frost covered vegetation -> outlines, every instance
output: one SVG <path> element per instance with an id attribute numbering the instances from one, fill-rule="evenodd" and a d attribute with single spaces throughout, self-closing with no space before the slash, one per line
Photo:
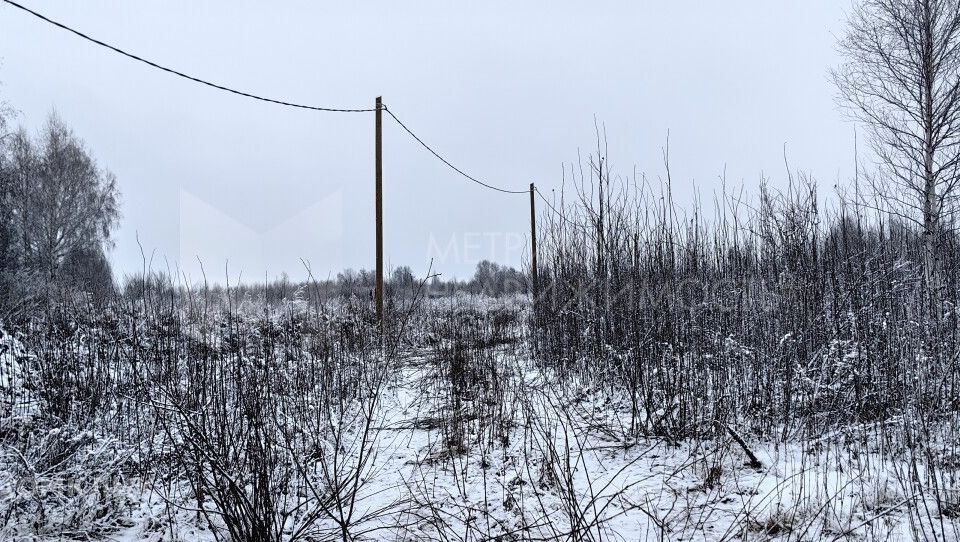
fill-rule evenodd
<path id="1" fill-rule="evenodd" d="M 344 272 L 337 281 L 233 286 L 185 285 L 148 269 L 117 289 L 104 254 L 120 212 L 114 177 L 95 163 L 79 139 L 54 115 L 35 139 L 22 130 L 0 141 L 0 260 L 0 540 L 307 541 L 399 540 L 478 541 L 723 540 L 960 540 L 960 315 L 960 245 L 955 218 L 960 198 L 960 3 L 956 0 L 858 2 L 840 48 L 848 62 L 834 73 L 842 99 L 869 131 L 878 169 L 839 194 L 822 199 L 812 178 L 788 174 L 782 191 L 763 183 L 754 200 L 721 184 L 709 209 L 674 204 L 668 164 L 664 183 L 616 177 L 599 150 L 539 215 L 539 260 L 528 273 L 483 262 L 472 283 L 445 283 L 398 268 L 389 283 L 386 320 L 378 322 L 370 301 L 371 274 Z"/>
<path id="2" fill-rule="evenodd" d="M 822 211 L 812 182 L 798 181 L 782 194 L 765 187 L 756 205 L 720 193 L 709 221 L 699 212 L 683 215 L 646 184 L 610 179 L 598 164 L 586 178 L 576 178 L 572 197 L 541 217 L 540 291 L 535 308 L 524 294 L 430 293 L 430 282 L 396 274 L 382 334 L 366 296 L 325 283 L 235 288 L 186 287 L 157 274 L 130 281 L 121 296 L 54 301 L 10 324 L 0 358 L 0 539 L 187 540 L 661 540 L 956 539 L 960 533 L 958 430 L 957 241 L 945 233 L 939 240 L 938 290 L 927 287 L 919 264 L 923 242 L 915 229 L 882 213 L 867 216 L 859 205 Z"/>

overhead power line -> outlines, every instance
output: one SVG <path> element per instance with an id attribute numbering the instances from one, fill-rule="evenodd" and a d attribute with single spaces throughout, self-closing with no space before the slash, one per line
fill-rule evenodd
<path id="1" fill-rule="evenodd" d="M 300 104 L 253 94 L 208 81 L 156 63 L 92 37 L 64 24 L 53 20 L 13 0 L 1 0 L 5 3 L 83 39 L 133 60 L 193 82 L 236 95 L 264 102 L 305 110 L 352 113 L 375 112 L 376 126 L 376 210 L 377 232 L 377 290 L 382 290 L 383 279 L 382 272 L 382 219 L 381 190 L 382 180 L 381 173 L 382 131 L 381 112 L 385 110 L 402 129 L 432 155 L 461 176 L 481 186 L 501 193 L 521 195 L 529 194 L 531 207 L 531 238 L 534 266 L 534 296 L 537 291 L 535 209 L 533 193 L 534 191 L 553 213 L 563 221 L 578 227 L 589 237 L 590 233 L 584 226 L 567 218 L 563 212 L 557 210 L 535 185 L 531 182 L 529 190 L 511 190 L 492 185 L 468 174 L 438 153 L 396 116 L 378 97 L 374 108 L 356 108 L 352 109 L 324 107 Z M 378 298 L 378 315 L 382 323 L 382 313 L 381 300 Z"/>
<path id="2" fill-rule="evenodd" d="M 52 25 L 69 32 L 85 40 L 136 61 L 193 82 L 236 95 L 260 101 L 299 109 L 330 112 L 359 113 L 374 112 L 377 108 L 356 108 L 352 109 L 325 107 L 302 104 L 261 96 L 208 81 L 159 64 L 92 37 L 69 26 L 54 20 L 23 5 L 13 0 L 1 0 L 5 3 L 23 11 Z M 441 155 L 416 134 L 385 105 L 381 106 L 399 125 L 408 134 L 436 158 L 460 175 L 477 184 L 489 189 L 508 194 L 527 194 L 529 190 L 511 190 L 492 185 L 466 173 Z M 555 212 L 557 211 L 547 202 L 548 206 Z M 547 200 L 540 193 L 541 199 Z"/>
<path id="3" fill-rule="evenodd" d="M 294 108 L 317 111 L 350 113 L 373 112 L 374 108 L 360 109 L 351 109 L 324 107 L 295 103 L 261 96 L 238 90 L 189 75 L 174 69 L 166 67 L 121 49 L 92 37 L 66 25 L 51 19 L 12 0 L 1 0 L 4 2 L 36 17 L 48 23 L 67 31 L 95 44 L 134 60 L 163 71 L 200 84 L 233 94 L 261 101 Z"/>
<path id="4" fill-rule="evenodd" d="M 588 236 L 592 235 L 585 226 L 566 217 L 566 215 L 558 210 L 544 195 L 535 185 L 534 189 L 536 193 L 547 206 L 549 210 L 555 214 L 563 221 L 573 226 L 582 230 Z"/>
<path id="5" fill-rule="evenodd" d="M 471 181 L 487 188 L 504 193 L 511 194 L 527 194 L 529 190 L 510 190 L 491 185 L 476 178 L 466 173 L 446 159 L 428 145 L 398 118 L 388 107 L 384 106 L 383 109 L 412 137 L 421 145 L 438 159 L 459 174 Z"/>

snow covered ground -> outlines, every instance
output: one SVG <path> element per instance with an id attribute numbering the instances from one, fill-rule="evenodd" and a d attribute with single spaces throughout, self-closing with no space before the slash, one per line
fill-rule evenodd
<path id="1" fill-rule="evenodd" d="M 875 450 L 843 446 L 855 431 L 839 432 L 805 444 L 777 445 L 752 442 L 738 443 L 733 432 L 715 440 L 673 443 L 657 439 L 630 441 L 615 429 L 620 414 L 607 397 L 584 390 L 572 392 L 516 359 L 502 359 L 504 379 L 511 379 L 506 411 L 494 412 L 476 400 L 459 403 L 462 432 L 450 425 L 450 397 L 436 385 L 436 368 L 424 357 L 411 357 L 380 398 L 372 434 L 373 454 L 361 467 L 350 539 L 403 540 L 864 540 L 957 539 L 958 523 L 931 503 L 919 503 L 909 483 L 911 464 L 895 460 L 878 444 Z M 197 505 L 177 492 L 157 492 L 141 479 L 128 481 L 127 528 L 101 538 L 105 540 L 216 540 L 206 521 L 191 509 Z M 356 461 L 362 433 L 357 426 L 350 430 L 344 452 Z M 0 494 L 7 501 L 23 482 L 5 475 L 0 481 Z M 508 423 L 507 437 L 490 439 L 492 423 Z M 323 538 L 340 539 L 337 525 L 320 518 L 329 530 Z M 748 456 L 747 449 L 759 460 L 759 466 Z M 65 539 L 51 534 L 47 540 Z"/>

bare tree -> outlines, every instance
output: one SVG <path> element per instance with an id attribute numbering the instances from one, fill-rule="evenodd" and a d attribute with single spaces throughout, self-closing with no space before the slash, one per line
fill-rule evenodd
<path id="1" fill-rule="evenodd" d="M 846 62 L 832 74 L 843 103 L 854 117 L 868 125 L 872 145 L 880 162 L 882 173 L 880 180 L 874 183 L 883 205 L 921 226 L 924 236 L 924 275 L 928 285 L 933 283 L 937 260 L 937 238 L 952 222 L 957 206 L 960 157 L 960 0 L 863 0 L 850 15 L 848 33 L 839 45 Z"/>
<path id="2" fill-rule="evenodd" d="M 12 136 L 7 153 L 10 212 L 8 219 L 15 233 L 13 243 L 22 266 L 44 272 L 50 278 L 55 277 L 65 259 L 72 254 L 98 250 L 108 243 L 110 234 L 119 217 L 119 194 L 113 174 L 98 167 L 80 139 L 53 113 L 35 142 L 21 129 Z"/>
<path id="3" fill-rule="evenodd" d="M 0 317 L 5 313 L 11 297 L 11 286 L 14 282 L 12 275 L 15 268 L 15 256 L 12 250 L 14 233 L 12 225 L 9 219 L 0 219 Z M 0 208 L 10 209 L 12 201 L 12 178 L 7 158 L 6 148 L 10 135 L 7 130 L 9 110 L 5 102 L 0 101 Z"/>

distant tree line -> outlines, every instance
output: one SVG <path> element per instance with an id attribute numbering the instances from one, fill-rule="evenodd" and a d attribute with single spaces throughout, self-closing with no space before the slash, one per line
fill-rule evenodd
<path id="1" fill-rule="evenodd" d="M 422 286 L 424 294 L 435 297 L 454 294 L 459 292 L 497 297 L 506 295 L 525 294 L 529 292 L 529 281 L 525 273 L 514 268 L 486 260 L 479 262 L 472 278 L 468 280 L 458 280 L 454 278 L 444 280 L 441 274 L 432 275 Z M 410 297 L 421 287 L 420 283 L 422 279 L 416 277 L 410 267 L 404 265 L 394 269 L 386 279 L 385 285 L 387 297 Z M 341 294 L 358 294 L 362 291 L 372 290 L 376 283 L 376 275 L 371 271 L 357 271 L 349 270 L 337 275 L 337 285 Z"/>
<path id="2" fill-rule="evenodd" d="M 387 273 L 385 279 L 385 293 L 389 304 L 418 297 L 434 298 L 462 294 L 481 295 L 496 298 L 517 295 L 530 295 L 530 275 L 513 267 L 485 260 L 478 263 L 473 277 L 467 280 L 445 279 L 440 273 L 424 277 L 415 275 L 409 266 L 400 266 Z M 372 303 L 376 280 L 375 271 L 346 269 L 332 278 L 323 279 L 291 280 L 285 272 L 281 277 L 267 282 L 230 285 L 229 293 L 236 298 L 275 305 L 287 302 L 341 299 Z M 223 284 L 187 285 L 163 272 L 151 272 L 129 276 L 122 279 L 121 294 L 128 299 L 185 294 L 187 289 L 201 287 L 214 297 L 227 294 L 228 288 Z"/>
<path id="3" fill-rule="evenodd" d="M 483 295 L 493 297 L 530 294 L 530 282 L 527 274 L 512 267 L 485 260 L 478 263 L 474 275 L 469 280 L 445 279 L 439 274 L 423 277 L 416 276 L 409 266 L 400 266 L 387 273 L 385 280 L 385 292 L 388 302 L 412 298 L 419 292 L 420 297 L 440 297 L 461 294 Z M 238 297 L 275 304 L 297 300 L 328 300 L 338 298 L 372 302 L 376 279 L 375 271 L 346 269 L 332 278 L 325 279 L 291 280 L 285 273 L 279 278 L 263 283 L 246 283 L 229 286 L 231 294 Z M 122 295 L 129 299 L 141 298 L 148 294 L 162 294 L 181 293 L 188 286 L 182 284 L 175 278 L 161 272 L 152 272 L 145 275 L 126 276 L 122 284 Z M 224 285 L 211 284 L 205 286 L 213 296 L 224 294 L 227 289 Z"/>
<path id="4" fill-rule="evenodd" d="M 33 137 L 23 126 L 11 131 L 9 121 L 12 115 L 7 107 L 0 114 L 0 202 L 4 211 L 0 216 L 0 318 L 9 317 L 45 300 L 81 292 L 101 300 L 115 292 L 111 269 L 105 253 L 111 241 L 110 236 L 119 219 L 119 193 L 114 175 L 98 165 L 80 138 L 54 113 L 50 115 L 42 129 Z"/>
<path id="5" fill-rule="evenodd" d="M 434 297 L 454 294 L 459 292 L 496 297 L 530 293 L 529 278 L 527 274 L 512 267 L 495 263 L 488 260 L 483 260 L 477 264 L 473 277 L 468 280 L 445 279 L 439 274 L 432 275 L 422 286 L 424 295 Z M 335 289 L 340 295 L 370 296 L 375 286 L 376 277 L 373 271 L 348 269 L 338 274 L 335 284 Z M 422 278 L 416 277 L 409 266 L 401 266 L 394 269 L 385 280 L 386 293 L 388 297 L 411 297 L 421 286 Z"/>

